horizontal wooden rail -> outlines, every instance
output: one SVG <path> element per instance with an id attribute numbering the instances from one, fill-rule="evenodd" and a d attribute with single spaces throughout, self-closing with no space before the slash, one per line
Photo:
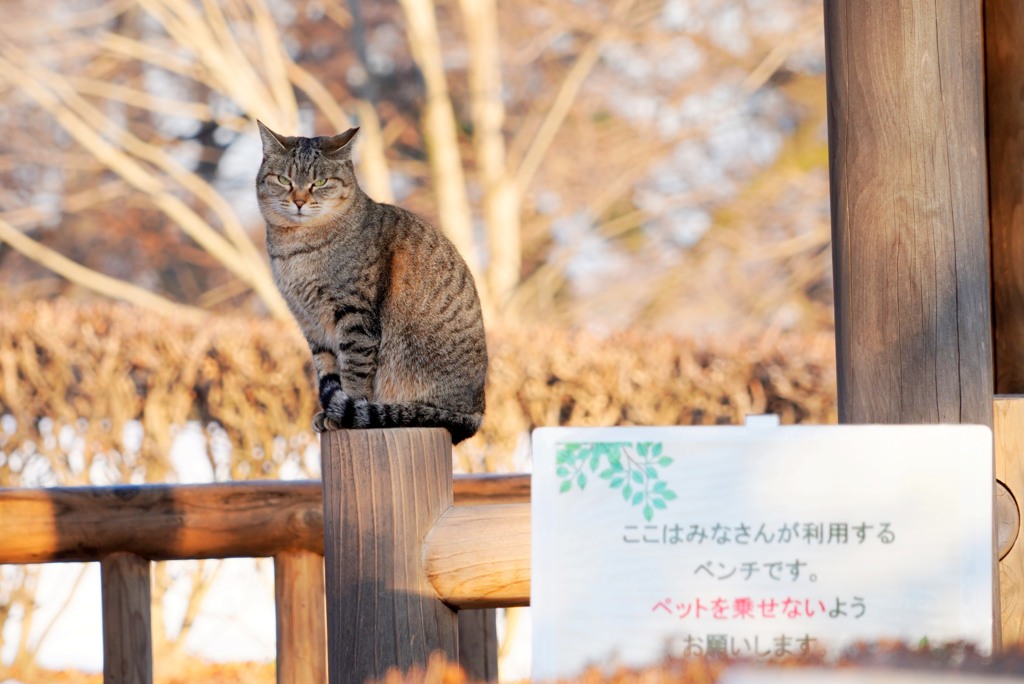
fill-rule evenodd
<path id="1" fill-rule="evenodd" d="M 530 506 L 526 504 L 497 505 L 456 507 L 449 508 L 436 523 L 424 542 L 425 571 L 438 596 L 451 605 L 460 609 L 525 606 L 529 604 L 530 588 Z"/>
<path id="2" fill-rule="evenodd" d="M 268 557 L 287 550 L 303 550 L 324 554 L 322 491 L 320 481 L 249 481 L 198 485 L 155 485 L 32 489 L 0 488 L 0 517 L 5 532 L 0 537 L 0 564 L 97 561 L 113 552 L 126 552 L 151 560 L 165 560 L 243 557 Z M 473 475 L 454 478 L 455 505 L 489 503 L 502 504 L 529 501 L 529 475 Z"/>

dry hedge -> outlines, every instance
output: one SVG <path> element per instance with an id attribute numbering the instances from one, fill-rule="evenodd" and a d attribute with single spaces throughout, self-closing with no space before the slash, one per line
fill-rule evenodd
<path id="1" fill-rule="evenodd" d="M 124 305 L 34 301 L 0 309 L 0 485 L 174 480 L 168 454 L 175 435 L 187 421 L 199 421 L 210 439 L 225 444 L 231 457 L 216 470 L 219 478 L 276 477 L 285 462 L 300 462 L 316 441 L 308 426 L 315 407 L 308 352 L 295 327 L 266 319 L 214 316 L 200 323 L 160 316 Z M 633 331 L 604 335 L 543 329 L 499 329 L 489 332 L 491 364 L 487 390 L 488 409 L 483 431 L 457 449 L 457 468 L 468 471 L 508 471 L 516 467 L 512 457 L 532 427 L 559 425 L 678 425 L 738 423 L 746 413 L 776 412 L 784 423 L 834 423 L 836 412 L 833 338 L 829 335 L 789 337 L 773 333 L 756 338 L 695 341 Z M 40 471 L 39 460 L 50 463 Z"/>

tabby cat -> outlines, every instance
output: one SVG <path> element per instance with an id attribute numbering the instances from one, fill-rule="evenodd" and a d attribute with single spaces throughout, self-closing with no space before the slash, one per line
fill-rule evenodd
<path id="1" fill-rule="evenodd" d="M 312 351 L 322 409 L 312 420 L 315 431 L 344 428 L 447 427 L 455 444 L 478 431 L 483 417 L 487 354 L 479 298 L 469 269 L 450 241 L 436 229 L 407 210 L 372 200 L 358 187 L 350 154 L 357 127 L 332 137 L 284 137 L 258 122 L 264 155 L 257 179 L 258 204 L 267 223 L 267 245 L 275 281 L 304 333 Z"/>

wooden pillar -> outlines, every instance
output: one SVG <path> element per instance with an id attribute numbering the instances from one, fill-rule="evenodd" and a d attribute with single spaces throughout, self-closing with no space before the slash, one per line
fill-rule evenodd
<path id="1" fill-rule="evenodd" d="M 133 554 L 118 552 L 105 557 L 101 562 L 102 620 L 104 652 L 104 684 L 150 684 L 153 678 L 152 653 L 150 562 Z"/>
<path id="2" fill-rule="evenodd" d="M 277 660 L 277 684 L 304 684 L 310 682 L 323 682 L 327 680 L 324 560 L 320 554 L 304 550 L 289 550 L 275 555 L 275 589 Z"/>
<path id="3" fill-rule="evenodd" d="M 1024 161 L 1024 4 L 1013 0 L 985 0 L 984 7 L 988 171 L 992 261 L 993 321 L 995 348 L 995 391 L 1002 395 L 1024 395 Z M 1005 396 L 996 400 L 996 472 L 1001 484 L 997 494 L 1003 506 L 998 528 L 1006 555 L 1000 563 L 1000 593 L 1002 608 L 1002 640 L 1004 647 L 1024 643 L 1024 625 L 1021 618 L 1022 596 L 1024 592 L 1024 550 L 1019 540 L 1020 502 L 1024 496 L 1024 398 Z"/>
<path id="4" fill-rule="evenodd" d="M 993 378 L 990 309 L 981 15 L 977 0 L 864 2 L 860 0 L 825 0 L 829 138 L 840 421 L 850 423 L 992 423 Z"/>
<path id="5" fill-rule="evenodd" d="M 453 504 L 450 433 L 441 429 L 419 429 L 343 430 L 324 432 L 321 439 L 323 466 L 325 550 L 328 640 L 328 671 L 331 684 L 360 683 L 371 677 L 381 677 L 390 667 L 426 666 L 430 653 L 440 650 L 452 663 L 457 660 L 457 614 L 438 599 L 423 566 L 423 540 L 438 518 Z"/>
<path id="6" fill-rule="evenodd" d="M 831 204 L 836 311 L 839 412 L 842 423 L 974 423 L 992 426 L 994 390 L 989 278 L 988 208 L 986 181 L 983 53 L 981 5 L 975 0 L 886 0 L 825 0 L 825 15 Z M 999 644 L 998 574 L 995 578 L 995 644 Z"/>
<path id="7" fill-rule="evenodd" d="M 987 0 L 984 4 L 988 146 L 988 152 L 992 261 L 993 312 L 995 346 L 996 392 L 1000 394 L 1024 394 L 1024 4 L 1014 0 Z"/>

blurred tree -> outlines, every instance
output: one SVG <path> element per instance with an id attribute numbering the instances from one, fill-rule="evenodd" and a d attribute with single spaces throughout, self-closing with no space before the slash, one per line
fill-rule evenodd
<path id="1" fill-rule="evenodd" d="M 0 240 L 71 282 L 153 307 L 256 308 L 287 316 L 256 243 L 262 231 L 249 186 L 258 160 L 252 118 L 286 131 L 330 133 L 358 123 L 360 175 L 370 194 L 385 202 L 395 199 L 437 222 L 473 265 L 492 317 L 617 326 L 639 324 L 697 331 L 762 321 L 811 329 L 830 324 L 829 264 L 821 254 L 827 242 L 823 65 L 820 4 L 804 0 L 489 0 L 448 3 L 420 0 L 365 4 L 358 0 L 223 0 L 127 0 L 30 3 L 12 0 L 0 47 L 0 77 L 9 105 L 0 116 L 6 135 L 0 150 Z M 67 287 L 6 249 L 3 288 L 16 296 L 48 296 Z"/>

